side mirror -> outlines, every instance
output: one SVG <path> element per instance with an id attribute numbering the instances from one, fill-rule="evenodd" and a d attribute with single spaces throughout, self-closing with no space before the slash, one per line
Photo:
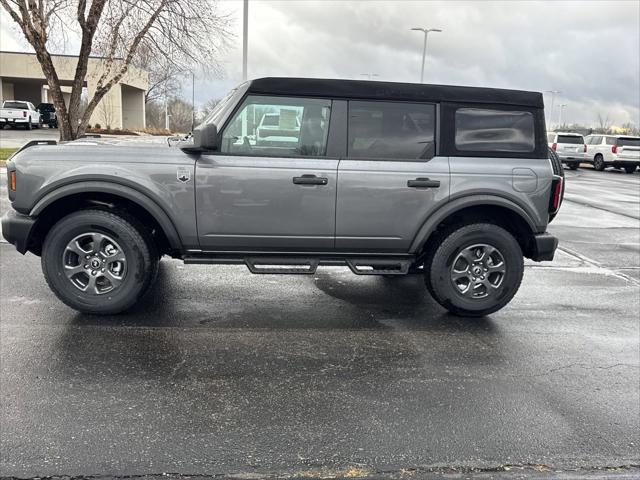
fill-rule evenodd
<path id="1" fill-rule="evenodd" d="M 219 149 L 218 140 L 218 135 L 217 126 L 211 123 L 209 124 L 203 124 L 194 129 L 193 134 L 193 142 L 184 145 L 180 147 L 183 151 L 190 153 L 194 153 L 208 151 L 215 151 Z"/>

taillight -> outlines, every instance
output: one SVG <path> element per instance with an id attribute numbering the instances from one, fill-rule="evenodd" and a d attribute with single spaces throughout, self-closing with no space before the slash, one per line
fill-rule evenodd
<path id="1" fill-rule="evenodd" d="M 557 145 L 557 143 L 553 143 L 551 149 L 554 151 L 556 151 Z"/>
<path id="2" fill-rule="evenodd" d="M 26 118 L 27 114 L 27 112 L 23 110 L 22 112 L 23 116 L 23 118 Z"/>
<path id="3" fill-rule="evenodd" d="M 562 200 L 563 186 L 564 178 L 559 176 L 554 178 L 552 185 L 552 192 L 549 209 L 550 213 L 556 213 L 560 206 Z"/>
<path id="4" fill-rule="evenodd" d="M 612 153 L 616 154 L 617 152 L 617 147 L 618 149 L 617 145 L 613 145 L 611 149 Z"/>
<path id="5" fill-rule="evenodd" d="M 10 172 L 9 177 L 10 175 L 9 182 L 9 187 L 12 192 L 15 192 L 16 190 L 16 171 L 14 170 Z"/>
<path id="6" fill-rule="evenodd" d="M 585 143 L 583 146 L 583 152 L 586 153 L 587 151 L 587 146 Z"/>

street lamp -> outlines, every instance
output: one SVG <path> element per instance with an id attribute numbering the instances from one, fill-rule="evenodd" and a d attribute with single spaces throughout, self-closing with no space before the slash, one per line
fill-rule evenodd
<path id="1" fill-rule="evenodd" d="M 561 128 L 563 124 L 563 111 L 566 106 L 567 108 L 567 104 L 562 104 L 560 105 L 559 106 L 559 127 Z"/>
<path id="2" fill-rule="evenodd" d="M 424 32 L 424 41 L 423 48 L 422 61 L 421 74 L 420 83 L 423 83 L 424 77 L 424 71 L 426 54 L 427 44 L 427 37 L 430 32 L 442 32 L 442 29 L 430 28 L 425 28 L 415 27 L 410 30 L 419 31 Z"/>
<path id="3" fill-rule="evenodd" d="M 545 91 L 545 93 L 551 93 L 552 97 L 551 102 L 551 111 L 548 117 L 550 121 L 553 120 L 554 106 L 555 99 L 555 95 L 563 92 L 556 90 L 547 90 L 549 91 Z M 549 125 L 550 129 L 551 125 Z"/>

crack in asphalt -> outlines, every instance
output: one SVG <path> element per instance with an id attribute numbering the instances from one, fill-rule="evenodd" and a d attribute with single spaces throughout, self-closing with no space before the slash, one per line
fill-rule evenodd
<path id="1" fill-rule="evenodd" d="M 409 476 L 432 475 L 446 476 L 457 475 L 476 475 L 498 473 L 505 473 L 511 476 L 516 473 L 538 475 L 580 474 L 578 475 L 601 474 L 640 473 L 640 464 L 633 464 L 598 466 L 597 465 L 560 469 L 544 464 L 521 463 L 523 464 L 508 464 L 486 467 L 452 466 L 418 467 L 411 467 L 389 470 L 370 470 L 360 467 L 351 467 L 346 469 L 336 470 L 325 469 L 296 471 L 282 474 L 268 473 L 255 473 L 251 472 L 226 474 L 222 473 L 214 474 L 203 474 L 167 472 L 148 474 L 114 475 L 97 474 L 87 475 L 61 475 L 26 477 L 8 476 L 0 477 L 4 480 L 98 480 L 111 479 L 126 480 L 181 479 L 214 479 L 227 478 L 241 480 L 311 479 L 371 478 L 405 478 Z"/>

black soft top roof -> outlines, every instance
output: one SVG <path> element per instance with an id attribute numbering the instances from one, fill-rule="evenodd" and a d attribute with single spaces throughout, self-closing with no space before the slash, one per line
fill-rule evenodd
<path id="1" fill-rule="evenodd" d="M 258 94 L 329 97 L 336 98 L 379 99 L 406 101 L 415 101 L 475 103 L 524 106 L 538 108 L 544 108 L 542 93 L 536 92 L 489 88 L 424 84 L 353 80 L 274 77 L 267 77 L 252 80 L 249 85 L 248 92 Z"/>

